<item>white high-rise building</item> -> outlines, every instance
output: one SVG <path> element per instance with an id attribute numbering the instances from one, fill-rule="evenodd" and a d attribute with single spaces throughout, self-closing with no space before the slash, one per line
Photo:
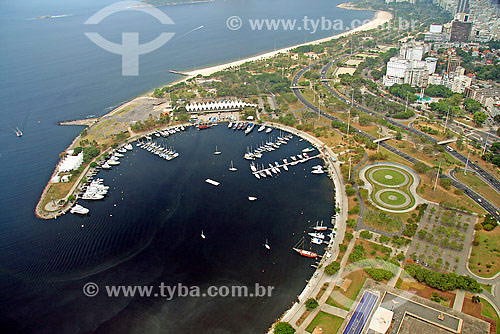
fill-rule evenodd
<path id="1" fill-rule="evenodd" d="M 434 73 L 436 68 L 437 59 L 429 57 L 425 61 L 419 60 L 415 60 L 403 59 L 399 57 L 392 57 L 387 64 L 387 69 L 386 74 L 383 78 L 383 82 L 385 86 L 391 86 L 395 84 L 402 84 L 406 83 L 416 87 L 426 87 L 429 75 Z"/>

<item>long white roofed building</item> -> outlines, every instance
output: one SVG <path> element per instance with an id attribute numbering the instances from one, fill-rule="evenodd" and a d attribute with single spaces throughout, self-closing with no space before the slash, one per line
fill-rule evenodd
<path id="1" fill-rule="evenodd" d="M 186 110 L 189 112 L 216 112 L 223 111 L 238 110 L 248 106 L 251 107 L 256 107 L 256 105 L 247 103 L 240 100 L 226 100 L 222 101 L 218 101 L 214 102 L 215 101 L 196 103 L 186 105 Z"/>

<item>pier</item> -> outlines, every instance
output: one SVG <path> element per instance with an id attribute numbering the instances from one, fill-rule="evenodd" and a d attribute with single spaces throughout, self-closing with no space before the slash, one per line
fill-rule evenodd
<path id="1" fill-rule="evenodd" d="M 187 74 L 179 71 L 173 70 L 168 71 L 173 74 L 175 74 L 185 76 L 190 76 Z"/>
<path id="2" fill-rule="evenodd" d="M 98 118 L 87 118 L 89 119 L 76 120 L 72 120 L 62 121 L 58 122 L 58 125 L 63 126 L 86 126 L 90 127 L 91 126 L 99 120 Z"/>
<path id="3" fill-rule="evenodd" d="M 254 172 L 253 170 L 251 174 L 258 174 L 262 172 L 266 173 L 267 172 L 272 172 L 272 169 L 276 168 L 283 168 L 283 166 L 291 166 L 296 165 L 300 163 L 304 163 L 310 160 L 318 158 L 323 158 L 323 155 L 324 154 L 320 153 L 314 156 L 309 156 L 305 158 L 301 159 L 298 159 L 294 161 L 289 162 L 276 165 L 272 165 L 274 166 L 272 168 L 270 167 L 262 169 L 258 169 Z"/>

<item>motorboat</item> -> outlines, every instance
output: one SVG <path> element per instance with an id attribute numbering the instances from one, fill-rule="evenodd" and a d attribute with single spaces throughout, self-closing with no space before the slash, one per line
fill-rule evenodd
<path id="1" fill-rule="evenodd" d="M 311 241 L 313 243 L 319 245 L 323 244 L 323 240 L 318 238 L 312 238 Z"/>
<path id="2" fill-rule="evenodd" d="M 74 214 L 79 214 L 84 215 L 89 213 L 89 209 L 86 208 L 78 204 L 75 204 L 70 210 L 71 213 Z"/>
<path id="3" fill-rule="evenodd" d="M 307 234 L 314 238 L 324 239 L 325 237 L 326 236 L 322 233 L 316 232 L 311 232 Z"/>

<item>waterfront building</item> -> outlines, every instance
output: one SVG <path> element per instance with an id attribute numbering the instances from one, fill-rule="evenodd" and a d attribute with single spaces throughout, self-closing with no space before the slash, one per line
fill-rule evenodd
<path id="1" fill-rule="evenodd" d="M 62 159 L 57 168 L 58 172 L 67 172 L 78 169 L 83 163 L 83 152 L 81 152 L 77 155 L 72 155 L 73 152 L 71 151 Z"/>
<path id="2" fill-rule="evenodd" d="M 244 102 L 240 100 L 236 101 L 237 100 L 225 100 L 223 101 L 215 101 L 196 103 L 186 105 L 186 110 L 189 112 L 218 112 L 223 111 L 238 110 L 242 109 L 247 106 L 252 107 L 256 107 L 256 105 L 251 104 Z"/>

